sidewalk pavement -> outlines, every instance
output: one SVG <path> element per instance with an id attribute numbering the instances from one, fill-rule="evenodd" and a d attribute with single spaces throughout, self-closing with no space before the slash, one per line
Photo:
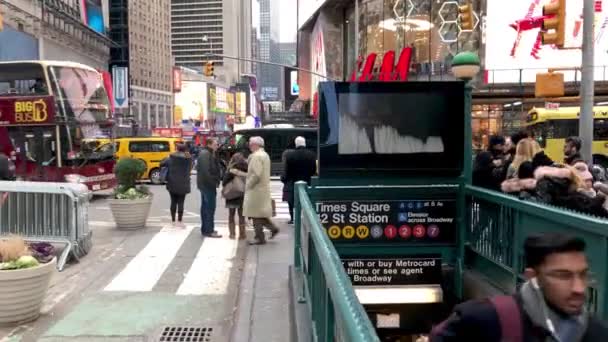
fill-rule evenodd
<path id="1" fill-rule="evenodd" d="M 246 261 L 242 276 L 240 291 L 232 338 L 232 342 L 256 342 L 260 341 L 271 342 L 288 342 L 291 338 L 291 332 L 289 306 L 289 288 L 288 279 L 289 265 L 293 265 L 293 245 L 294 227 L 275 220 L 275 224 L 282 230 L 274 240 L 268 240 L 268 244 L 261 246 L 249 246 Z"/>

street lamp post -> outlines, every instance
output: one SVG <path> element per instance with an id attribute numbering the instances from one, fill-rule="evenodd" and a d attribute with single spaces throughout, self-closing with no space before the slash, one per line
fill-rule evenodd
<path id="1" fill-rule="evenodd" d="M 462 52 L 453 57 L 452 64 L 452 72 L 455 77 L 464 81 L 465 83 L 465 125 L 464 129 L 465 135 L 465 148 L 464 171 L 464 175 L 466 184 L 471 184 L 472 178 L 472 156 L 473 152 L 472 147 L 472 122 L 471 118 L 472 114 L 472 88 L 471 81 L 478 73 L 480 69 L 480 60 L 477 54 L 470 52 Z"/>

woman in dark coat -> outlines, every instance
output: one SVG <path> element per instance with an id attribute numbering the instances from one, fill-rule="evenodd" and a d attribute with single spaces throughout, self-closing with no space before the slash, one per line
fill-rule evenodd
<path id="1" fill-rule="evenodd" d="M 168 169 L 166 180 L 167 182 L 166 187 L 170 195 L 171 199 L 170 209 L 172 222 L 174 226 L 180 227 L 184 227 L 182 221 L 184 210 L 184 204 L 186 195 L 191 192 L 191 186 L 190 182 L 192 166 L 192 159 L 185 145 L 181 144 L 177 146 L 177 151 L 171 155 L 161 163 L 161 167 L 167 167 Z M 176 211 L 178 222 L 176 223 Z"/>
<path id="2" fill-rule="evenodd" d="M 246 237 L 245 228 L 245 219 L 243 215 L 243 208 L 244 190 L 240 197 L 230 199 L 226 199 L 226 206 L 229 210 L 229 239 L 235 239 L 235 215 L 238 211 L 239 223 L 239 239 L 243 241 Z M 241 177 L 244 185 L 248 167 L 247 161 L 241 153 L 235 153 L 231 159 L 227 168 L 229 170 L 225 174 L 222 181 L 222 186 L 225 186 L 231 182 L 237 177 Z"/>

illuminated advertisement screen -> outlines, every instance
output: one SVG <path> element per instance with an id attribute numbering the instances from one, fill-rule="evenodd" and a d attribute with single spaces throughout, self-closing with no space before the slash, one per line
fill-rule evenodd
<path id="1" fill-rule="evenodd" d="M 209 105 L 210 111 L 218 113 L 231 114 L 235 114 L 235 93 L 231 92 L 224 88 L 219 87 L 211 86 L 209 90 Z"/>
<path id="2" fill-rule="evenodd" d="M 462 171 L 464 150 L 464 129 L 457 129 L 464 126 L 464 110 L 456 110 L 464 107 L 464 86 L 462 82 L 363 82 L 359 83 L 337 82 L 321 82 L 319 89 L 319 163 L 320 175 L 357 171 L 407 174 L 444 175 L 458 175 Z"/>
<path id="3" fill-rule="evenodd" d="M 202 121 L 207 119 L 207 111 L 206 107 L 207 99 L 207 84 L 203 82 L 183 81 L 181 85 L 181 90 L 179 93 L 175 93 L 175 106 L 176 120 L 187 120 Z"/>
<path id="4" fill-rule="evenodd" d="M 101 0 L 82 0 L 81 5 L 84 10 L 83 11 L 84 18 L 83 19 L 86 25 L 95 31 L 103 34 L 105 31 L 103 13 Z"/>
<path id="5" fill-rule="evenodd" d="M 541 45 L 541 28 L 543 16 L 542 12 L 543 6 L 555 0 L 520 0 L 516 1 L 488 0 L 485 33 L 485 51 L 486 55 L 485 66 L 488 71 L 488 82 L 493 83 L 506 83 L 535 82 L 536 74 L 546 72 L 548 68 L 580 68 L 582 58 L 581 49 L 583 32 L 582 27 L 582 19 L 583 1 L 567 1 L 565 35 L 565 45 L 568 49 L 558 49 L 553 46 Z M 595 1 L 594 35 L 595 51 L 595 80 L 605 79 L 603 66 L 608 64 L 608 32 L 608 0 Z M 577 75 L 575 71 L 563 71 L 565 81 L 574 81 Z M 580 81 L 580 72 L 578 77 Z"/>

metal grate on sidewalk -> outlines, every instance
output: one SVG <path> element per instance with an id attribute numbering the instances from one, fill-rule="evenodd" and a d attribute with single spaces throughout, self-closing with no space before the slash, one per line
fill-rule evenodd
<path id="1" fill-rule="evenodd" d="M 210 342 L 213 328 L 203 327 L 189 327 L 173 326 L 169 326 L 164 328 L 159 340 L 161 342 Z"/>

